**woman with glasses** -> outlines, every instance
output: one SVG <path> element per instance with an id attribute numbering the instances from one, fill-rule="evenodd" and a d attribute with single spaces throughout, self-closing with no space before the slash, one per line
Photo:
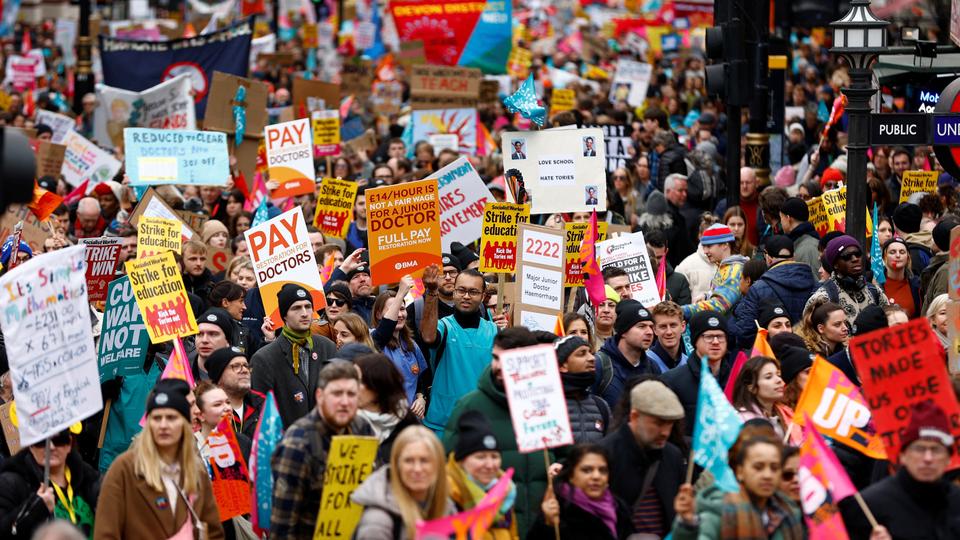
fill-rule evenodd
<path id="1" fill-rule="evenodd" d="M 800 461 L 799 452 L 799 448 L 795 446 L 788 446 L 784 448 L 781 471 L 780 484 L 780 491 L 782 492 L 797 505 L 801 505 L 800 484 L 799 486 L 798 472 Z"/>
<path id="2" fill-rule="evenodd" d="M 404 297 L 412 285 L 412 278 L 406 275 L 401 282 L 398 292 L 388 291 L 379 295 L 373 306 L 373 324 L 375 328 L 370 334 L 378 350 L 388 357 L 399 372 L 403 380 L 403 386 L 407 401 L 415 415 L 421 419 L 425 413 L 426 401 L 423 392 L 417 391 L 421 374 L 427 369 L 427 363 L 421 351 L 413 339 L 413 333 L 407 325 L 407 311 L 402 307 Z"/>
<path id="3" fill-rule="evenodd" d="M 79 433 L 80 423 L 50 438 L 50 485 L 43 485 L 46 439 L 24 448 L 3 463 L 0 473 L 0 537 L 12 539 L 30 539 L 35 530 L 51 519 L 61 519 L 69 522 L 82 532 L 85 537 L 91 537 L 100 487 L 98 471 L 86 464 L 74 447 L 74 433 Z"/>

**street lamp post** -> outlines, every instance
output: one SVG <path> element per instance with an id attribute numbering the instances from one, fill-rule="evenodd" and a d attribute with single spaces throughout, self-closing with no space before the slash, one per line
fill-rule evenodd
<path id="1" fill-rule="evenodd" d="M 846 110 L 849 122 L 847 152 L 846 233 L 856 239 L 865 247 L 866 230 L 867 188 L 866 178 L 869 143 L 870 100 L 875 91 L 872 84 L 872 61 L 885 50 L 887 38 L 886 29 L 889 23 L 876 18 L 870 9 L 870 0 L 851 0 L 850 9 L 844 17 L 831 23 L 833 30 L 833 47 L 830 52 L 843 58 L 849 67 L 850 87 L 840 89 L 847 99 Z"/>
<path id="2" fill-rule="evenodd" d="M 79 35 L 77 42 L 77 62 L 75 71 L 74 94 L 74 111 L 79 114 L 83 112 L 82 103 L 83 97 L 88 93 L 94 92 L 94 76 L 92 68 L 92 39 L 90 35 L 91 0 L 80 0 L 80 18 L 78 27 Z"/>

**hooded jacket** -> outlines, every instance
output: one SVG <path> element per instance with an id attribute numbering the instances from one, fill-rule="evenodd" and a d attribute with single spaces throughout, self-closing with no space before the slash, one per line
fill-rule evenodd
<path id="1" fill-rule="evenodd" d="M 902 235 L 911 258 L 911 270 L 916 274 L 920 275 L 929 263 L 933 256 L 931 246 L 933 245 L 931 231 L 924 230 L 914 233 L 909 233 Z"/>
<path id="2" fill-rule="evenodd" d="M 701 359 L 695 354 L 691 354 L 686 364 L 682 365 L 663 374 L 660 379 L 671 388 L 678 397 L 685 411 L 685 433 L 686 437 L 692 437 L 696 416 L 697 401 L 699 392 L 702 363 Z M 730 375 L 732 364 L 732 355 L 728 352 L 721 361 L 717 380 L 721 388 L 724 388 Z"/>
<path id="3" fill-rule="evenodd" d="M 793 261 L 784 261 L 776 264 L 768 270 L 754 283 L 734 310 L 734 315 L 730 320 L 730 332 L 737 338 L 737 346 L 742 348 L 751 346 L 756 335 L 757 327 L 756 320 L 764 305 L 772 303 L 781 303 L 786 309 L 792 323 L 798 323 L 802 318 L 803 310 L 807 300 L 817 288 L 817 284 L 805 264 Z"/>
<path id="4" fill-rule="evenodd" d="M 356 529 L 358 533 L 362 530 L 362 536 L 354 535 L 365 540 L 393 540 L 397 538 L 406 538 L 405 531 L 395 531 L 397 527 L 404 527 L 398 504 L 393 494 L 390 484 L 390 466 L 384 466 L 371 473 L 350 497 L 353 503 L 364 507 L 361 517 Z M 452 515 L 457 511 L 452 503 L 448 498 L 446 515 Z M 438 471 L 440 481 L 446 481 L 442 469 Z"/>
<path id="5" fill-rule="evenodd" d="M 809 267 L 815 281 L 817 278 L 817 273 L 821 264 L 820 260 L 819 243 L 820 237 L 810 222 L 801 222 L 787 235 L 794 243 L 794 260 L 805 264 Z"/>
<path id="6" fill-rule="evenodd" d="M 603 398 L 611 409 L 615 408 L 623 393 L 627 381 L 634 377 L 642 375 L 656 375 L 660 373 L 659 367 L 647 357 L 645 352 L 636 366 L 632 365 L 618 348 L 618 340 L 616 335 L 606 339 L 597 354 L 596 363 L 596 380 L 595 393 Z M 604 370 L 608 365 L 612 367 L 613 375 L 608 384 L 604 384 L 605 376 Z M 605 360 L 604 355 L 608 358 L 609 362 Z"/>
<path id="7" fill-rule="evenodd" d="M 711 290 L 707 299 L 682 306 L 685 319 L 689 321 L 693 315 L 702 311 L 714 311 L 724 314 L 728 313 L 737 303 L 741 298 L 740 284 L 742 276 L 743 266 L 748 259 L 740 255 L 736 254 L 725 258 L 717 269 L 711 283 Z"/>

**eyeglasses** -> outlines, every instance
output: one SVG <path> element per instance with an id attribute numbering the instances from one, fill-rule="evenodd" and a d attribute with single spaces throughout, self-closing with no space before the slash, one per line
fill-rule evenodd
<path id="1" fill-rule="evenodd" d="M 711 342 L 717 342 L 717 343 L 726 341 L 726 335 L 722 334 L 713 334 L 709 335 L 703 334 L 699 337 L 706 341 Z"/>
<path id="2" fill-rule="evenodd" d="M 69 431 L 63 431 L 51 438 L 50 440 L 53 446 L 68 446 L 71 442 L 71 436 Z M 42 440 L 30 445 L 34 448 L 40 449 L 44 447 L 46 440 Z"/>
<path id="3" fill-rule="evenodd" d="M 844 261 L 849 261 L 855 258 L 862 258 L 862 252 L 858 251 L 854 251 L 844 254 L 840 254 L 839 258 Z"/>
<path id="4" fill-rule="evenodd" d="M 461 273 L 457 270 L 443 270 L 442 274 L 443 274 L 444 277 L 451 277 L 455 278 Z"/>
<path id="5" fill-rule="evenodd" d="M 328 306 L 341 307 L 345 306 L 347 304 L 346 300 L 338 298 L 332 297 L 326 297 L 326 302 Z"/>
<path id="6" fill-rule="evenodd" d="M 235 373 L 240 373 L 244 371 L 250 372 L 250 365 L 244 361 L 240 363 L 230 364 L 229 366 L 233 371 Z"/>
<path id="7" fill-rule="evenodd" d="M 790 470 L 783 470 L 782 473 L 782 480 L 788 482 L 793 480 L 796 476 L 796 471 Z"/>
<path id="8" fill-rule="evenodd" d="M 461 287 L 455 288 L 455 293 L 461 296 L 478 297 L 483 296 L 483 291 L 475 289 L 468 289 Z"/>
<path id="9" fill-rule="evenodd" d="M 948 454 L 948 449 L 942 445 L 921 445 L 914 443 L 907 448 L 907 451 L 918 456 L 924 456 L 929 453 L 936 458 L 942 458 Z"/>

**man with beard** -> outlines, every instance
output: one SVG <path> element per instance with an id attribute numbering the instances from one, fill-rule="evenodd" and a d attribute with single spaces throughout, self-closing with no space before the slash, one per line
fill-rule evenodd
<path id="1" fill-rule="evenodd" d="M 227 347 L 215 350 L 206 361 L 207 371 L 212 382 L 224 390 L 230 402 L 232 411 L 231 419 L 236 432 L 244 434 L 252 439 L 255 433 L 257 424 L 264 401 L 264 395 L 251 391 L 251 376 L 250 365 L 245 354 L 238 347 Z"/>
<path id="2" fill-rule="evenodd" d="M 209 370 L 205 364 L 214 351 L 231 346 L 235 338 L 235 331 L 230 315 L 223 308 L 211 308 L 203 313 L 197 320 L 198 326 L 198 333 L 195 339 L 195 349 L 188 356 L 193 374 L 195 380 L 210 379 Z"/>
<path id="3" fill-rule="evenodd" d="M 596 356 L 597 372 L 596 393 L 601 396 L 612 409 L 617 405 L 628 381 L 634 377 L 642 375 L 656 375 L 661 372 L 657 365 L 647 357 L 646 352 L 652 344 L 654 337 L 654 321 L 650 312 L 638 301 L 629 299 L 620 301 L 616 308 L 616 321 L 614 325 L 614 336 L 605 340 Z"/>
<path id="4" fill-rule="evenodd" d="M 861 311 L 869 305 L 877 305 L 881 307 L 888 305 L 887 297 L 874 284 L 866 282 L 863 276 L 863 251 L 856 239 L 847 235 L 841 235 L 829 241 L 823 254 L 825 262 L 834 270 L 831 274 L 809 298 L 804 308 L 804 315 L 827 301 L 838 304 L 843 308 L 848 322 L 852 325 Z"/>

